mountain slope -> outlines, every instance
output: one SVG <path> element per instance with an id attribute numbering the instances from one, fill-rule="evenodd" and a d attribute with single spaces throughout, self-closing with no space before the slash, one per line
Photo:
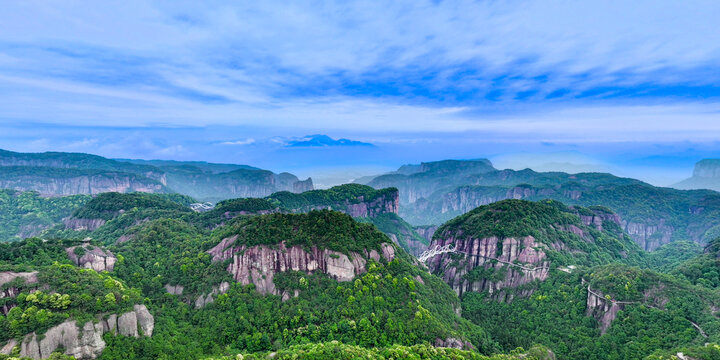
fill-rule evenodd
<path id="1" fill-rule="evenodd" d="M 49 198 L 41 197 L 37 192 L 20 192 L 12 190 L 0 190 L 0 234 L 0 242 L 15 241 L 38 235 L 43 231 L 61 222 L 63 218 L 70 216 L 73 211 L 91 198 L 85 195 L 79 195 L 67 197 Z"/>
<path id="2" fill-rule="evenodd" d="M 495 298 L 512 300 L 517 292 L 504 289 L 524 288 L 518 293 L 527 296 L 532 295 L 533 288 L 529 285 L 547 279 L 551 273 L 563 269 L 570 272 L 569 267 L 598 265 L 616 261 L 638 264 L 644 263 L 644 253 L 620 229 L 616 215 L 603 209 L 591 209 L 576 207 L 567 207 L 561 203 L 552 201 L 532 202 L 517 200 L 506 200 L 477 208 L 446 223 L 435 232 L 430 248 L 449 246 L 456 251 L 435 256 L 427 261 L 430 271 L 442 277 L 460 295 L 469 291 L 489 291 Z"/>
<path id="3" fill-rule="evenodd" d="M 715 294 L 679 281 L 669 276 L 619 265 L 608 265 L 599 267 L 576 271 L 571 274 L 559 272 L 540 284 L 532 296 L 517 298 L 509 304 L 492 300 L 487 293 L 468 293 L 463 299 L 463 316 L 489 330 L 505 349 L 539 343 L 551 347 L 560 359 L 642 359 L 654 352 L 668 352 L 678 347 L 701 346 L 707 343 L 718 342 L 720 335 L 720 323 L 717 312 L 719 297 Z"/>

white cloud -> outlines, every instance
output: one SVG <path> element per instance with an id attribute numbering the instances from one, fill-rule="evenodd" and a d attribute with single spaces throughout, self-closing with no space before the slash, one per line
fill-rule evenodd
<path id="1" fill-rule="evenodd" d="M 230 141 L 226 141 L 219 143 L 222 145 L 249 145 L 255 143 L 255 139 L 251 138 L 246 138 L 248 139 L 240 140 Z"/>
<path id="2" fill-rule="evenodd" d="M 563 87 L 573 94 L 601 85 L 630 86 L 653 84 L 716 84 L 720 75 L 701 70 L 720 61 L 720 28 L 716 24 L 720 1 L 631 1 L 467 1 L 327 2 L 284 2 L 274 1 L 219 3 L 126 1 L 117 3 L 68 1 L 8 2 L 0 15 L 0 122 L 34 121 L 43 123 L 123 127 L 249 125 L 307 133 L 368 131 L 376 133 L 425 132 L 454 133 L 475 131 L 519 141 L 531 138 L 564 141 L 655 139 L 660 140 L 707 140 L 720 130 L 716 104 L 675 100 L 658 104 L 640 99 L 619 104 L 571 102 L 531 112 L 515 113 L 512 98 L 520 91 L 536 90 L 542 95 Z M 412 99 L 413 89 L 398 89 L 399 95 L 379 97 L 347 94 L 343 86 L 350 82 L 359 87 L 409 82 L 427 74 L 436 76 L 433 81 L 421 82 L 422 91 L 443 93 L 448 87 L 483 94 L 499 86 L 491 79 L 504 77 L 500 108 L 507 102 L 508 112 L 487 112 L 482 104 L 455 102 L 426 104 Z M 535 76 L 547 76 L 539 86 Z"/>

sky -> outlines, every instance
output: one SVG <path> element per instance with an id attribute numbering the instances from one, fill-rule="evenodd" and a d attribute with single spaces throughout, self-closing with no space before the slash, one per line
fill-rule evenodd
<path id="1" fill-rule="evenodd" d="M 393 169 L 403 164 L 451 158 L 490 158 L 497 167 L 608 171 L 666 186 L 690 175 L 695 160 L 720 156 L 720 11 L 719 1 L 554 1 L 292 1 L 0 1 L 0 148 L 17 151 L 75 151 L 117 158 L 199 160 L 245 164 L 302 175 L 349 178 Z M 316 141 L 324 134 L 337 141 Z"/>

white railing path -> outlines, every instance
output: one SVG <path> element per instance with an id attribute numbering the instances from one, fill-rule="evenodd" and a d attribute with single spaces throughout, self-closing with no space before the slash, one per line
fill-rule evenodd
<path id="1" fill-rule="evenodd" d="M 464 251 L 459 250 L 451 244 L 447 244 L 443 246 L 437 245 L 433 248 L 421 253 L 418 259 L 420 262 L 424 263 L 431 258 L 438 255 L 445 253 L 462 253 L 468 256 L 482 257 L 489 260 L 493 260 L 506 265 L 519 268 L 528 271 L 535 271 L 545 269 L 549 269 L 549 266 L 545 265 L 541 266 L 528 266 L 514 263 L 504 260 L 492 257 L 476 254 L 471 254 Z"/>

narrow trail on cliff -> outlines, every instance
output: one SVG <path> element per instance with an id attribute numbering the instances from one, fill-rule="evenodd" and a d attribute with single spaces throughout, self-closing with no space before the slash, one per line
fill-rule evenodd
<path id="1" fill-rule="evenodd" d="M 646 307 L 661 311 L 666 311 L 666 310 L 643 302 L 637 301 L 618 301 L 611 298 L 608 298 L 595 291 L 592 290 L 588 283 L 587 289 L 588 293 L 593 295 L 602 300 L 610 302 L 613 304 L 623 305 L 632 304 L 637 304 L 642 305 Z M 708 336 L 705 332 L 699 325 L 692 321 L 686 318 L 686 319 L 691 325 L 697 329 L 701 336 L 708 339 Z M 581 279 L 583 285 L 588 282 L 583 278 Z"/>

